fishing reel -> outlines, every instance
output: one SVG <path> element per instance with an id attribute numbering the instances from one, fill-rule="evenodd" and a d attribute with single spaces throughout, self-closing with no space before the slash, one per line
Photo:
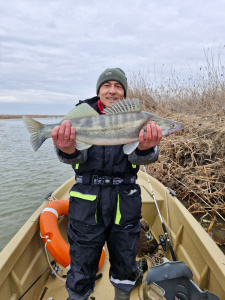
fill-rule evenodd
<path id="1" fill-rule="evenodd" d="M 51 269 L 53 269 L 50 274 L 51 277 L 54 278 L 55 278 L 60 271 L 62 271 L 62 269 L 57 266 L 55 261 L 52 262 L 53 268 Z"/>
<path id="2" fill-rule="evenodd" d="M 161 245 L 163 250 L 166 251 L 166 238 L 164 239 L 163 235 L 159 235 L 159 241 L 160 241 L 159 245 Z"/>

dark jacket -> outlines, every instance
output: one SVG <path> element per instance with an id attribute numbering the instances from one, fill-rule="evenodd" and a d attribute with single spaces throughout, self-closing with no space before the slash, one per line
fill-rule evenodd
<path id="1" fill-rule="evenodd" d="M 103 175 L 110 175 L 116 177 L 124 178 L 124 176 L 129 176 L 136 175 L 139 169 L 139 165 L 152 163 L 158 159 L 158 146 L 149 149 L 145 151 L 140 151 L 138 148 L 129 155 L 124 154 L 123 149 L 123 145 L 109 146 L 99 146 L 93 145 L 91 148 L 80 151 L 78 149 L 75 154 L 69 155 L 62 152 L 56 148 L 56 152 L 60 161 L 68 164 L 72 164 L 73 168 L 77 175 L 83 175 L 87 173 L 91 176 L 96 175 L 100 176 Z M 88 103 L 92 107 L 100 114 L 100 111 L 97 104 L 99 97 L 93 97 L 93 98 L 82 101 L 77 104 Z"/>

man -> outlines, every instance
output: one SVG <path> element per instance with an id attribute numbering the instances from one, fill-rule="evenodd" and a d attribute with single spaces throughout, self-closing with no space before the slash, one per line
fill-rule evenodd
<path id="1" fill-rule="evenodd" d="M 144 130 L 140 130 L 138 148 L 129 155 L 124 154 L 122 145 L 112 146 L 94 146 L 82 151 L 76 150 L 76 128 L 71 127 L 70 121 L 64 121 L 60 126 L 56 126 L 52 132 L 52 137 L 58 157 L 61 161 L 72 165 L 76 175 L 76 184 L 71 188 L 70 195 L 68 237 L 70 245 L 71 268 L 68 272 L 66 284 L 70 299 L 82 300 L 87 299 L 93 291 L 95 283 L 95 276 L 98 269 L 98 264 L 103 245 L 107 242 L 110 260 L 110 280 L 115 288 L 115 300 L 130 299 L 130 294 L 135 285 L 137 273 L 136 256 L 138 239 L 141 227 L 140 223 L 141 213 L 141 195 L 140 188 L 135 182 L 140 164 L 148 164 L 158 160 L 158 145 L 162 137 L 162 132 L 159 126 L 154 123 L 148 124 L 145 136 Z M 115 101 L 119 101 L 125 98 L 127 93 L 127 79 L 125 73 L 120 68 L 111 68 L 105 70 L 98 79 L 96 87 L 97 96 L 79 103 L 87 103 L 102 115 L 104 107 L 110 107 Z"/>

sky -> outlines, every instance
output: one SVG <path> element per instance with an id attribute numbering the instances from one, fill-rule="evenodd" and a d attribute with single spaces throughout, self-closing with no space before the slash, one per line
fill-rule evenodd
<path id="1" fill-rule="evenodd" d="M 220 59 L 224 64 L 225 56 L 225 51 L 221 51 L 225 46 L 225 0 L 160 0 L 115 0 L 111 1 L 103 0 L 37 0 L 8 0 L 0 2 L 0 114 L 53 114 L 65 115 L 79 101 L 96 95 L 96 83 L 99 76 L 106 68 L 119 67 L 125 71 L 129 81 L 133 74 L 147 74 L 148 80 L 152 81 L 161 76 L 171 76 L 171 72 L 175 72 L 176 76 L 186 78 L 206 62 L 205 51 L 221 52 Z"/>

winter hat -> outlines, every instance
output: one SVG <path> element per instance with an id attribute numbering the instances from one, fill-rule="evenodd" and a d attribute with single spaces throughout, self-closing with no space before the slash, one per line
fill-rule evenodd
<path id="1" fill-rule="evenodd" d="M 127 90 L 128 86 L 127 85 L 127 78 L 124 71 L 122 69 L 118 68 L 107 68 L 99 77 L 96 86 L 96 91 L 97 95 L 98 95 L 100 87 L 106 82 L 109 81 L 116 81 L 120 83 L 123 86 L 124 90 L 124 94 L 126 98 Z"/>

